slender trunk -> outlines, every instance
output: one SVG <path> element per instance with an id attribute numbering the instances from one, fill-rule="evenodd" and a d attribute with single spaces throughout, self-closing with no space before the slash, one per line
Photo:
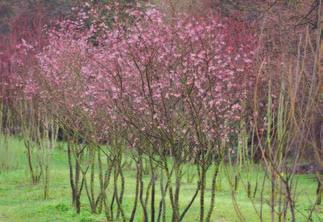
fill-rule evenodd
<path id="1" fill-rule="evenodd" d="M 317 195 L 316 201 L 316 205 L 321 205 L 322 200 L 323 190 L 322 183 L 320 179 L 320 175 L 318 173 L 317 184 L 316 196 Z"/>
<path id="2" fill-rule="evenodd" d="M 106 191 L 109 185 L 112 171 L 113 170 L 114 162 L 113 160 L 112 162 L 109 156 L 105 156 L 107 157 L 107 168 L 105 171 L 104 177 L 103 175 L 103 171 L 101 158 L 100 149 L 98 152 L 98 164 L 99 168 L 100 188 L 100 193 L 97 198 L 96 201 L 96 205 L 100 207 L 99 208 L 98 211 L 101 212 L 102 211 L 102 207 L 104 206 L 105 212 L 105 214 L 110 216 L 109 208 L 106 203 L 107 202 L 107 198 Z"/>
<path id="3" fill-rule="evenodd" d="M 42 156 L 41 163 L 44 169 L 43 183 L 44 185 L 44 199 L 47 199 L 49 194 L 49 186 L 50 170 L 49 166 L 50 162 L 51 146 L 53 145 L 53 142 L 50 135 L 50 130 L 48 129 L 52 126 L 51 125 L 49 122 L 48 117 L 49 116 L 45 115 L 43 121 L 43 123 L 45 126 L 43 130 L 43 133 L 38 135 L 40 136 L 38 140 L 39 140 L 40 148 L 42 151 Z"/>
<path id="4" fill-rule="evenodd" d="M 73 169 L 72 152 L 74 152 L 72 149 L 72 145 L 69 141 L 68 143 L 67 151 L 68 157 L 69 172 L 70 180 L 70 184 L 72 192 L 72 203 L 77 213 L 80 213 L 80 209 L 81 205 L 80 198 L 84 183 L 84 176 L 81 182 L 81 185 L 79 184 L 80 180 L 80 170 L 81 170 L 79 162 L 80 154 L 76 154 L 75 165 L 75 173 Z"/>
<path id="5" fill-rule="evenodd" d="M 27 157 L 29 169 L 30 174 L 31 178 L 33 184 L 36 184 L 38 182 L 37 177 L 35 174 L 32 161 L 32 153 L 31 148 L 29 142 L 25 142 L 25 146 L 27 149 Z"/>
<path id="6" fill-rule="evenodd" d="M 204 203 L 205 190 L 206 180 L 206 169 L 204 163 L 202 163 L 201 166 L 201 174 L 200 183 L 201 181 L 200 190 L 200 222 L 203 222 L 204 220 L 204 213 L 205 209 L 203 208 L 205 208 Z"/>
<path id="7" fill-rule="evenodd" d="M 144 191 L 143 175 L 143 171 L 142 158 L 143 157 L 139 156 L 139 170 L 140 186 L 139 196 L 141 207 L 142 205 L 143 213 L 143 218 L 144 216 L 143 220 L 144 222 L 148 222 L 148 215 L 147 210 L 144 199 L 143 195 Z"/>
<path id="8" fill-rule="evenodd" d="M 92 202 L 91 207 L 91 209 L 92 213 L 96 213 L 95 195 L 94 189 L 95 175 L 95 152 L 94 148 L 91 148 L 90 154 L 91 156 L 91 168 L 90 185 L 90 194 Z"/>
<path id="9" fill-rule="evenodd" d="M 99 148 L 97 152 L 98 165 L 99 175 L 100 193 L 97 198 L 95 202 L 95 204 L 98 208 L 98 213 L 101 213 L 102 211 L 102 207 L 103 203 L 102 199 L 105 198 L 104 191 L 104 183 L 105 183 L 103 175 L 103 168 L 102 166 L 101 153 Z"/>
<path id="10" fill-rule="evenodd" d="M 274 222 L 275 220 L 275 196 L 276 188 L 275 190 L 276 186 L 276 176 L 274 170 L 272 170 L 271 183 L 271 205 L 270 203 L 271 211 L 271 222 Z"/>
<path id="11" fill-rule="evenodd" d="M 175 161 L 174 165 L 175 163 L 175 192 L 173 195 L 173 191 L 171 186 L 169 189 L 171 198 L 173 199 L 173 220 L 174 222 L 178 222 L 180 220 L 179 209 L 179 200 L 181 181 L 181 171 L 180 164 L 176 161 L 178 160 L 173 160 Z"/>
<path id="12" fill-rule="evenodd" d="M 250 198 L 251 198 L 251 184 L 249 180 L 247 183 L 247 197 Z"/>
<path id="13" fill-rule="evenodd" d="M 79 213 L 80 213 L 81 201 L 80 203 L 81 189 L 80 187 L 80 191 L 79 188 L 80 171 L 80 167 L 79 162 L 80 161 L 76 160 L 75 169 L 75 186 L 76 198 L 75 202 L 76 212 Z M 84 180 L 83 178 L 81 187 L 84 185 L 83 184 Z"/>
<path id="14" fill-rule="evenodd" d="M 123 221 L 125 222 L 126 220 L 123 208 L 122 207 L 122 203 L 120 197 L 118 195 L 118 177 L 120 173 L 120 170 L 118 166 L 115 168 L 114 179 L 115 183 L 114 184 L 115 195 L 115 199 L 117 204 L 118 211 L 117 216 L 117 218 L 120 211 L 120 213 L 122 218 L 122 222 Z"/>
<path id="15" fill-rule="evenodd" d="M 120 196 L 119 194 L 118 199 L 120 207 L 117 214 L 117 218 L 119 218 L 120 212 L 122 215 L 122 204 L 124 195 L 125 187 L 125 178 L 123 172 L 123 170 L 121 164 L 121 160 L 120 158 L 118 169 L 121 181 L 121 185 Z"/>
<path id="16" fill-rule="evenodd" d="M 77 196 L 74 180 L 73 168 L 72 157 L 71 150 L 71 146 L 69 143 L 67 147 L 68 160 L 69 172 L 70 184 L 72 192 L 72 203 L 75 207 L 76 200 L 76 196 Z"/>
<path id="17" fill-rule="evenodd" d="M 146 189 L 145 199 L 144 203 L 146 208 L 147 208 L 149 197 L 152 184 L 151 180 L 150 180 Z"/>
<path id="18" fill-rule="evenodd" d="M 238 189 L 239 182 L 239 178 L 238 175 L 235 175 L 234 180 L 234 191 L 236 192 Z"/>
<path id="19" fill-rule="evenodd" d="M 103 203 L 105 216 L 107 221 L 111 221 L 112 220 L 111 213 L 108 206 L 107 199 L 108 198 L 104 198 L 102 201 Z"/>
<path id="20" fill-rule="evenodd" d="M 166 193 L 168 186 L 168 184 L 167 183 L 164 188 L 164 184 L 164 175 L 162 167 L 160 170 L 160 183 L 161 199 L 159 203 L 159 205 L 158 216 L 157 221 L 160 222 L 160 221 L 162 217 L 162 221 L 165 222 L 166 220 L 166 200 L 165 202 Z"/>
<path id="21" fill-rule="evenodd" d="M 114 202 L 116 197 L 116 191 L 114 188 L 113 194 L 110 205 L 110 210 L 111 220 L 115 219 L 114 218 L 114 208 L 113 210 L 114 206 Z"/>
<path id="22" fill-rule="evenodd" d="M 283 183 L 284 182 L 280 181 L 279 193 L 278 206 L 278 222 L 282 222 L 283 210 L 285 209 L 282 209 L 283 199 Z"/>
<path id="23" fill-rule="evenodd" d="M 264 192 L 266 179 L 266 175 L 264 175 L 261 188 L 260 195 L 260 222 L 263 222 L 263 212 L 264 196 Z"/>
<path id="24" fill-rule="evenodd" d="M 254 188 L 253 195 L 252 197 L 255 198 L 257 193 L 258 187 L 258 178 L 257 180 Z"/>
<path id="25" fill-rule="evenodd" d="M 211 195 L 210 206 L 207 216 L 206 220 L 207 222 L 211 221 L 211 217 L 214 209 L 215 201 L 216 184 L 216 180 L 218 175 L 219 169 L 219 165 L 216 165 L 214 171 L 213 177 L 212 180 Z"/>
<path id="26" fill-rule="evenodd" d="M 137 208 L 139 194 L 140 178 L 139 165 L 140 164 L 136 163 L 136 167 L 137 171 L 136 176 L 136 183 L 135 194 L 135 198 L 133 207 L 129 221 L 132 222 L 134 221 L 135 216 Z"/>
<path id="27" fill-rule="evenodd" d="M 183 211 L 180 217 L 179 221 L 182 221 L 184 218 L 186 214 L 191 207 L 193 203 L 198 195 L 198 193 L 200 189 L 200 180 L 197 185 L 197 187 L 193 196 L 191 200 L 184 210 Z"/>
<path id="28" fill-rule="evenodd" d="M 48 161 L 45 165 L 44 174 L 44 199 L 47 199 L 49 195 L 49 179 L 50 177 L 49 172 L 50 174 L 49 165 Z"/>
<path id="29" fill-rule="evenodd" d="M 297 221 L 296 220 L 295 213 L 295 206 L 294 201 L 292 197 L 292 194 L 291 187 L 288 181 L 284 181 L 286 191 L 287 195 L 287 198 L 289 203 L 291 215 L 290 221 L 293 222 Z"/>
<path id="30" fill-rule="evenodd" d="M 155 192 L 156 186 L 155 182 L 156 178 L 155 169 L 153 165 L 152 159 L 150 158 L 151 174 L 151 182 L 152 186 L 151 191 L 151 222 L 154 222 L 155 220 Z"/>

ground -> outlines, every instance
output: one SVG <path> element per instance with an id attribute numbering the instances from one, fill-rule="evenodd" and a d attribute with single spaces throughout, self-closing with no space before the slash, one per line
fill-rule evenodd
<path id="1" fill-rule="evenodd" d="M 84 222 L 105 221 L 104 215 L 93 215 L 89 212 L 88 201 L 85 194 L 82 198 L 82 207 L 80 215 L 76 214 L 71 205 L 71 192 L 70 190 L 66 154 L 64 148 L 56 149 L 53 154 L 51 163 L 50 196 L 48 200 L 43 200 L 41 184 L 33 185 L 30 180 L 26 164 L 23 142 L 16 138 L 9 140 L 9 150 L 5 152 L 2 147 L 0 150 L 0 161 L 6 161 L 11 163 L 12 169 L 0 171 L 0 222 L 24 222 L 28 221 L 39 222 L 68 222 L 77 221 Z M 231 190 L 223 171 L 222 170 L 217 191 L 215 209 L 213 214 L 212 221 L 219 222 L 232 222 L 239 221 L 236 216 L 232 202 Z M 306 214 L 309 210 L 315 198 L 315 190 L 316 184 L 312 175 L 299 175 L 295 178 L 297 181 L 297 207 L 298 221 L 306 221 L 300 214 Z M 245 189 L 240 184 L 237 194 L 237 200 L 241 211 L 248 222 L 258 222 L 259 219 L 254 208 L 260 209 L 256 196 L 254 206 L 251 201 L 247 196 Z M 124 204 L 126 214 L 130 215 L 131 207 L 131 203 L 134 198 L 135 182 L 135 173 L 134 166 L 129 166 L 125 173 L 126 179 L 126 188 Z M 188 182 L 188 179 L 184 176 L 180 201 L 182 206 L 188 203 L 193 193 L 196 186 L 195 182 Z M 195 204 L 183 221 L 198 221 L 199 216 L 198 199 L 197 197 Z M 317 207 L 314 212 L 313 217 L 313 222 L 319 222 L 323 218 L 322 207 Z M 257 173 L 254 172 L 243 177 L 249 177 L 252 182 L 256 179 Z M 264 221 L 269 221 L 268 206 L 264 206 L 265 216 Z M 188 171 L 193 172 L 193 168 L 186 166 L 184 171 Z M 136 221 L 143 221 L 139 211 Z M 262 178 L 263 172 L 258 172 L 258 178 Z M 207 205 L 209 200 L 210 192 L 207 192 Z M 167 221 L 171 221 L 169 216 Z"/>

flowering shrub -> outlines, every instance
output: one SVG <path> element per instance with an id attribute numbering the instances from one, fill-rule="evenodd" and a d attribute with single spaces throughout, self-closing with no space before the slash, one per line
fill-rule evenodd
<path id="1" fill-rule="evenodd" d="M 28 72 L 37 67 L 37 61 L 35 60 L 35 56 L 43 46 L 47 44 L 47 39 L 43 32 L 45 24 L 48 22 L 48 18 L 46 17 L 42 8 L 36 8 L 32 16 L 31 16 L 26 12 L 21 13 L 21 15 L 17 16 L 10 24 L 11 31 L 7 34 L 1 35 L 0 40 L 0 100 L 9 100 L 12 102 L 17 99 L 19 100 L 23 97 L 25 86 L 27 91 L 33 90 L 29 83 L 33 77 L 28 76 Z"/>
<path id="2" fill-rule="evenodd" d="M 316 102 L 305 98 L 315 94 L 314 76 L 309 85 L 303 84 L 302 73 L 308 62 L 302 51 L 306 52 L 307 41 L 303 49 L 300 43 L 296 63 L 276 63 L 281 58 L 285 58 L 285 54 L 276 52 L 268 55 L 267 47 L 259 45 L 252 29 L 245 24 L 230 18 L 225 18 L 205 9 L 203 13 L 188 9 L 180 13 L 172 2 L 163 9 L 149 5 L 121 4 L 116 1 L 84 1 L 83 5 L 73 9 L 75 15 L 58 22 L 44 31 L 42 22 L 34 19 L 35 32 L 22 32 L 8 38 L 11 42 L 1 53 L 0 102 L 4 99 L 13 103 L 26 141 L 30 165 L 32 157 L 30 151 L 35 143 L 46 152 L 46 140 L 49 148 L 62 129 L 67 141 L 67 151 L 73 204 L 78 214 L 81 209 L 81 194 L 84 187 L 93 214 L 104 210 L 108 221 L 118 220 L 121 215 L 123 221 L 127 221 L 127 214 L 122 207 L 122 201 L 125 190 L 125 180 L 123 169 L 127 164 L 123 158 L 126 148 L 136 165 L 136 195 L 129 221 L 134 221 L 138 203 L 142 206 L 143 221 L 155 221 L 156 185 L 160 185 L 158 220 L 166 221 L 166 199 L 169 193 L 173 221 L 181 221 L 199 194 L 200 221 L 210 221 L 214 209 L 217 177 L 221 163 L 237 163 L 237 168 L 225 168 L 238 217 L 243 218 L 237 206 L 235 197 L 241 175 L 246 175 L 248 197 L 252 198 L 252 185 L 248 173 L 242 174 L 241 170 L 254 170 L 254 158 L 261 158 L 265 163 L 266 176 L 271 177 L 271 217 L 275 218 L 276 183 L 279 179 L 286 192 L 279 191 L 280 198 L 284 197 L 286 202 L 279 201 L 285 214 L 289 204 L 292 217 L 295 217 L 290 180 L 291 176 L 283 176 L 282 169 L 288 170 L 292 152 L 300 156 L 302 152 L 301 146 L 296 148 L 295 144 L 305 144 L 308 119 Z M 179 206 L 184 163 L 189 161 L 196 165 L 198 179 L 196 190 L 186 206 Z M 213 169 L 209 206 L 205 208 L 205 196 L 209 169 Z M 113 178 L 113 194 L 109 208 L 107 193 L 111 174 Z M 151 176 L 148 186 L 144 185 L 144 174 Z M 253 197 L 257 197 L 258 181 L 257 177 Z M 47 198 L 48 179 L 43 193 Z M 40 179 L 36 170 L 34 182 Z M 102 153 L 106 158 L 107 164 L 102 162 Z M 150 206 L 146 205 L 150 196 Z M 202 1 L 203 5 L 212 2 Z M 117 215 L 112 214 L 117 208 Z"/>
<path id="3" fill-rule="evenodd" d="M 90 29 L 80 31 L 81 22 L 76 24 L 69 21 L 61 22 L 61 31 L 52 31 L 49 35 L 49 45 L 38 56 L 41 72 L 35 79 L 40 83 L 42 89 L 39 93 L 55 103 L 62 110 L 85 113 L 90 119 L 92 124 L 101 126 L 101 132 L 108 130 L 110 120 L 121 119 L 142 131 L 158 134 L 160 133 L 186 135 L 190 132 L 196 141 L 200 130 L 205 134 L 206 138 L 211 140 L 218 137 L 226 137 L 233 129 L 233 122 L 239 121 L 241 110 L 241 102 L 245 99 L 246 91 L 252 84 L 254 78 L 251 71 L 253 55 L 256 43 L 253 35 L 247 33 L 247 29 L 243 24 L 221 18 L 210 13 L 203 17 L 193 17 L 183 14 L 167 19 L 164 14 L 156 8 L 151 7 L 144 10 L 140 8 L 128 9 L 127 13 L 133 17 L 132 24 L 127 26 L 117 24 L 110 30 L 106 31 L 97 38 L 99 44 L 95 47 L 90 40 L 97 30 L 94 26 Z"/>
<path id="4" fill-rule="evenodd" d="M 174 161 L 173 167 L 176 175 L 176 187 L 173 194 L 173 185 L 169 185 L 172 202 L 173 220 L 178 221 L 188 212 L 179 213 L 179 191 L 181 170 L 179 165 L 188 160 L 199 161 L 200 178 L 196 193 L 193 197 L 192 203 L 200 189 L 200 221 L 204 219 L 204 199 L 207 165 L 213 164 L 210 160 L 210 155 L 217 158 L 216 165 L 223 156 L 222 144 L 228 142 L 232 138 L 234 143 L 243 109 L 243 104 L 254 81 L 253 62 L 256 40 L 243 23 L 228 19 L 224 19 L 210 12 L 203 15 L 192 16 L 183 12 L 169 16 L 153 6 L 117 8 L 118 4 L 107 4 L 107 13 L 114 7 L 113 25 L 107 25 L 106 21 L 96 9 L 87 4 L 85 11 L 80 11 L 77 19 L 66 19 L 47 32 L 47 45 L 39 49 L 34 44 L 24 41 L 13 58 L 17 66 L 16 76 L 20 78 L 22 87 L 20 91 L 26 99 L 41 101 L 46 110 L 53 114 L 62 127 L 75 136 L 73 144 L 80 137 L 91 147 L 100 147 L 102 143 L 106 143 L 115 151 L 107 155 L 109 159 L 122 154 L 122 144 L 127 144 L 139 154 L 145 153 L 150 156 L 158 154 L 165 167 L 167 179 L 171 180 L 172 174 L 168 168 L 167 155 L 171 155 Z M 77 164 L 82 161 L 85 148 L 81 146 L 78 150 L 69 148 L 69 157 L 74 150 Z M 75 184 L 72 188 L 74 194 L 73 199 L 78 213 L 80 193 Z M 142 176 L 142 160 L 138 160 L 138 182 Z M 114 167 L 120 174 L 120 157 Z M 95 149 L 88 149 L 89 154 L 94 158 Z M 92 211 L 96 212 L 96 204 L 91 200 Z M 209 220 L 214 207 L 210 207 L 208 215 Z M 75 173 L 81 169 L 75 165 Z M 153 172 L 151 180 L 155 180 L 156 176 Z M 101 181 L 101 189 L 104 190 L 104 182 Z M 95 164 L 91 159 L 88 164 Z M 90 174 L 94 175 L 93 166 Z M 151 170 L 156 168 L 152 163 Z M 151 214 L 154 218 L 154 207 Z M 87 22 L 91 17 L 91 23 Z"/>

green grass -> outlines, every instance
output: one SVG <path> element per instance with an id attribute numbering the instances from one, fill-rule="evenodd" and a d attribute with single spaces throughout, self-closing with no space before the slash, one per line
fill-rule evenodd
<path id="1" fill-rule="evenodd" d="M 76 214 L 71 205 L 71 194 L 70 190 L 66 154 L 64 150 L 56 149 L 53 154 L 51 163 L 50 192 L 50 198 L 47 200 L 43 200 L 42 194 L 42 183 L 35 185 L 31 184 L 26 166 L 26 160 L 23 142 L 15 138 L 11 138 L 8 142 L 8 149 L 6 150 L 0 141 L 0 161 L 7 161 L 10 166 L 8 169 L 0 171 L 0 222 L 30 222 L 79 221 L 84 222 L 105 221 L 104 215 L 92 215 L 89 211 L 88 201 L 84 192 L 82 198 L 82 207 L 80 215 Z M 216 198 L 215 210 L 213 214 L 212 221 L 225 222 L 234 222 L 239 220 L 235 213 L 232 203 L 231 189 L 228 184 L 227 177 L 221 172 Z M 316 184 L 311 175 L 302 175 L 295 177 L 298 183 L 297 196 L 297 221 L 305 221 L 301 214 L 307 214 L 308 211 L 315 198 L 315 190 Z M 237 194 L 237 200 L 241 211 L 247 222 L 258 222 L 259 220 L 251 202 L 247 197 L 246 192 L 241 182 Z M 135 171 L 134 165 L 125 170 L 126 184 L 126 189 L 124 203 L 125 214 L 130 215 L 135 192 Z M 194 192 L 197 182 L 189 183 L 184 174 L 180 200 L 181 207 L 188 203 Z M 183 221 L 189 222 L 194 221 L 198 221 L 199 215 L 198 197 Z M 318 207 L 314 213 L 313 222 L 319 222 L 322 215 L 322 208 Z M 255 170 L 249 174 L 245 173 L 241 178 L 248 178 L 252 181 L 256 180 L 257 172 Z M 268 205 L 264 206 L 265 216 L 264 220 L 269 222 L 269 210 Z M 195 169 L 191 166 L 186 166 L 183 170 L 191 173 Z M 255 207 L 259 209 L 259 196 L 254 199 Z M 136 221 L 142 221 L 140 206 Z M 210 197 L 209 189 L 206 194 L 206 204 L 208 205 Z M 169 213 L 171 212 L 169 202 L 167 202 L 168 212 L 168 221 L 171 221 Z M 264 172 L 258 171 L 259 178 L 262 178 Z M 145 179 L 146 186 L 149 179 L 147 175 Z M 208 179 L 208 184 L 210 184 L 211 177 L 209 174 Z M 111 197 L 111 192 L 107 192 Z M 270 187 L 266 186 L 266 190 Z"/>

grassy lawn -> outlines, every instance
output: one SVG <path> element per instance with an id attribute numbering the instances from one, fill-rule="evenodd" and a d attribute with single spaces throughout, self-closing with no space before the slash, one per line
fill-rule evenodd
<path id="1" fill-rule="evenodd" d="M 9 139 L 9 150 L 6 152 L 1 148 L 0 158 L 1 164 L 5 161 L 9 162 L 13 169 L 0 172 L 0 222 L 30 222 L 79 221 L 83 222 L 98 221 L 105 221 L 104 214 L 98 215 L 92 215 L 89 211 L 88 201 L 84 191 L 82 198 L 82 209 L 80 215 L 76 214 L 71 205 L 71 195 L 66 154 L 64 149 L 56 149 L 53 154 L 51 165 L 50 190 L 50 197 L 47 201 L 42 199 L 42 184 L 33 185 L 30 181 L 27 168 L 23 142 L 16 139 Z M 239 221 L 236 215 L 232 202 L 231 190 L 228 184 L 227 178 L 222 170 L 219 178 L 217 191 L 215 209 L 213 214 L 212 221 L 227 222 L 232 222 Z M 313 175 L 300 175 L 295 178 L 297 182 L 297 197 L 296 201 L 298 221 L 306 221 L 301 215 L 307 213 L 315 198 L 315 194 L 316 182 L 312 179 Z M 237 193 L 237 203 L 246 221 L 251 222 L 258 222 L 259 220 L 255 208 L 259 210 L 259 196 L 255 197 L 253 206 L 251 201 L 247 196 L 242 182 L 240 184 Z M 135 193 L 135 166 L 131 165 L 125 170 L 126 184 L 126 188 L 124 200 L 124 208 L 126 215 L 130 215 Z M 182 208 L 190 201 L 196 187 L 196 176 L 193 182 L 188 181 L 187 176 L 184 174 L 180 200 Z M 183 221 L 198 221 L 199 215 L 198 197 Z M 263 176 L 263 172 L 255 171 L 241 176 L 247 178 L 254 182 L 258 176 L 260 183 Z M 317 207 L 313 216 L 313 221 L 319 222 L 323 216 L 322 207 Z M 265 216 L 264 221 L 269 221 L 269 209 L 267 205 L 264 205 Z M 185 166 L 184 172 L 196 172 L 192 166 Z M 139 206 L 136 221 L 142 221 L 141 210 Z M 206 192 L 206 203 L 208 208 L 210 192 Z M 145 185 L 148 185 L 148 175 L 145 179 Z M 170 215 L 167 215 L 167 221 L 171 221 Z M 166 207 L 171 208 L 170 203 L 168 202 Z M 110 190 L 107 194 L 112 196 Z M 265 192 L 270 187 L 266 186 Z M 167 213 L 170 214 L 170 208 Z"/>

